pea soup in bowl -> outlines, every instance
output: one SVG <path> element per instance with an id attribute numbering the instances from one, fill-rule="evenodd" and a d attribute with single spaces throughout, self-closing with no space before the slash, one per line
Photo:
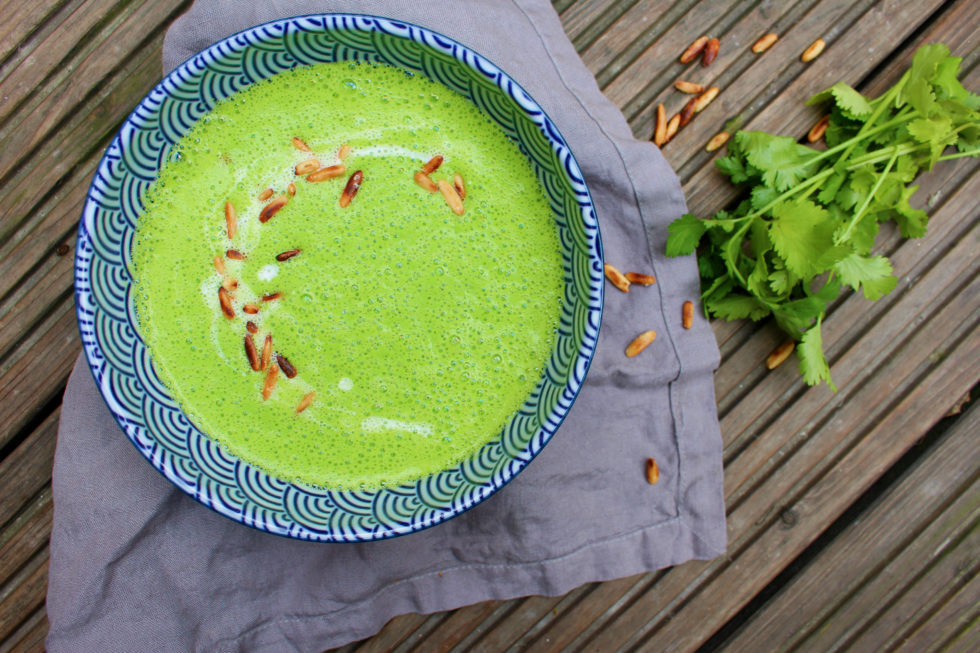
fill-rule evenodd
<path id="1" fill-rule="evenodd" d="M 84 350 L 103 396 L 127 436 L 154 467 L 196 500 L 235 520 L 276 534 L 315 541 L 361 541 L 391 537 L 435 525 L 479 503 L 519 473 L 553 436 L 581 388 L 598 336 L 602 299 L 601 243 L 591 199 L 576 161 L 549 118 L 519 86 L 491 63 L 462 45 L 418 26 L 369 16 L 317 15 L 276 21 L 234 35 L 196 55 L 166 77 L 132 113 L 100 163 L 85 206 L 76 257 L 76 300 Z"/>

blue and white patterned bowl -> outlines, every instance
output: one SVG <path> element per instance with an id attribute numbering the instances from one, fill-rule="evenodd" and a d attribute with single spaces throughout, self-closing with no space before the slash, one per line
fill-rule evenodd
<path id="1" fill-rule="evenodd" d="M 363 15 L 314 15 L 275 21 L 234 35 L 197 54 L 164 78 L 133 111 L 104 155 L 88 193 L 79 232 L 75 268 L 77 315 L 85 354 L 104 399 L 129 439 L 156 469 L 198 501 L 232 519 L 275 534 L 313 541 L 359 541 L 387 538 L 433 526 L 479 503 L 520 472 L 551 438 L 569 410 L 585 378 L 598 337 L 603 287 L 601 244 L 593 205 L 577 162 L 552 122 L 520 86 L 485 58 L 449 38 L 411 24 Z M 565 271 L 565 298 L 557 344 L 533 393 L 497 437 L 464 463 L 409 484 L 375 491 L 331 491 L 280 480 L 227 453 L 186 418 L 157 375 L 150 353 L 137 333 L 130 271 L 131 247 L 142 198 L 174 144 L 218 101 L 255 82 L 296 66 L 343 60 L 381 61 L 433 78 L 472 101 L 502 127 L 532 162 L 558 223 Z"/>

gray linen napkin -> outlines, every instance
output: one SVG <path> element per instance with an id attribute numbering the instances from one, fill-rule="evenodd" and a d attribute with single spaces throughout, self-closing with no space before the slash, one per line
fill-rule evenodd
<path id="1" fill-rule="evenodd" d="M 606 260 L 623 269 L 655 273 L 658 283 L 624 294 L 608 286 L 598 349 L 586 383 L 564 424 L 543 452 L 508 486 L 472 510 L 428 530 L 390 540 L 357 544 L 322 544 L 293 541 L 244 527 L 194 502 L 152 469 L 125 437 L 102 402 L 84 360 L 77 364 L 65 394 L 53 475 L 54 511 L 48 599 L 49 651 L 318 651 L 371 635 L 396 614 L 447 610 L 478 601 L 536 594 L 559 595 L 589 581 L 612 579 L 723 553 L 726 544 L 719 431 L 711 377 L 719 354 L 707 322 L 698 314 L 692 330 L 681 328 L 681 303 L 699 295 L 694 257 L 666 260 L 663 255 L 667 224 L 686 209 L 677 179 L 653 144 L 635 141 L 621 114 L 601 93 L 574 50 L 548 0 L 472 0 L 444 12 L 428 4 L 386 0 L 241 3 L 233 0 L 199 0 L 167 32 L 163 64 L 167 71 L 212 42 L 249 26 L 288 15 L 323 12 L 362 12 L 410 21 L 453 37 L 492 60 L 524 86 L 554 120 L 580 161 L 597 207 Z M 623 349 L 636 334 L 654 328 L 659 337 L 642 355 L 627 360 Z M 644 478 L 644 462 L 651 455 L 660 463 L 660 481 L 651 487 Z"/>

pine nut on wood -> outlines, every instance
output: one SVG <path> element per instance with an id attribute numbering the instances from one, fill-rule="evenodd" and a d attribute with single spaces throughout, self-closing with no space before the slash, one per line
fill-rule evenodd
<path id="1" fill-rule="evenodd" d="M 801 54 L 801 61 L 806 62 L 810 62 L 821 54 L 826 46 L 826 42 L 822 39 L 817 39 Z"/>
<path id="2" fill-rule="evenodd" d="M 759 38 L 752 46 L 751 49 L 753 53 L 758 54 L 763 52 L 770 48 L 778 39 L 778 35 L 774 33 L 769 33 Z"/>
<path id="3" fill-rule="evenodd" d="M 710 139 L 705 148 L 709 152 L 715 151 L 725 144 L 730 139 L 730 134 L 726 131 L 721 131 Z"/>
<path id="4" fill-rule="evenodd" d="M 717 38 L 711 38 L 706 45 L 702 55 L 701 65 L 705 67 L 711 64 L 717 56 L 720 48 L 720 40 Z"/>
<path id="5" fill-rule="evenodd" d="M 705 108 L 716 98 L 720 91 L 720 87 L 714 86 L 708 89 L 698 97 L 694 107 L 694 113 L 699 113 Z"/>
<path id="6" fill-rule="evenodd" d="M 791 340 L 787 340 L 774 349 L 768 356 L 766 360 L 766 366 L 771 371 L 783 363 L 795 349 L 795 342 Z"/>
<path id="7" fill-rule="evenodd" d="M 702 93 L 704 89 L 703 85 L 682 80 L 677 80 L 674 85 L 677 90 L 683 93 L 690 94 L 698 94 Z"/>
<path id="8" fill-rule="evenodd" d="M 656 123 L 654 139 L 654 142 L 658 147 L 664 144 L 666 140 L 666 127 L 667 123 L 665 107 L 661 102 L 656 109 Z"/>
<path id="9" fill-rule="evenodd" d="M 693 60 L 697 57 L 702 54 L 709 41 L 708 36 L 701 36 L 691 43 L 682 54 L 680 58 L 680 63 L 686 64 Z"/>
<path id="10" fill-rule="evenodd" d="M 807 142 L 814 143 L 820 140 L 824 135 L 829 125 L 830 115 L 825 115 L 812 127 L 807 136 Z"/>

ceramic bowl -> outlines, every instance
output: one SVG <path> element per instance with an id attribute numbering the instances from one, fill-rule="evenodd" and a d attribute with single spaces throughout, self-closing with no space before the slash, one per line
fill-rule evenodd
<path id="1" fill-rule="evenodd" d="M 195 55 L 163 79 L 136 107 L 106 151 L 89 190 L 79 231 L 75 268 L 77 315 L 85 354 L 105 402 L 127 436 L 152 466 L 199 502 L 238 522 L 279 535 L 314 541 L 359 541 L 381 539 L 416 531 L 444 521 L 482 501 L 519 473 L 554 435 L 581 388 L 596 345 L 602 305 L 603 273 L 600 238 L 593 205 L 578 164 L 555 126 L 534 100 L 495 64 L 454 40 L 412 24 L 363 15 L 313 15 L 275 21 L 238 33 Z M 334 491 L 283 481 L 231 455 L 189 422 L 156 374 L 152 357 L 136 328 L 130 269 L 131 246 L 143 196 L 173 146 L 216 102 L 257 81 L 297 66 L 343 60 L 381 61 L 436 80 L 472 101 L 507 133 L 531 161 L 550 203 L 559 229 L 565 276 L 565 298 L 557 342 L 536 388 L 499 434 L 468 460 L 413 483 L 371 491 Z"/>

